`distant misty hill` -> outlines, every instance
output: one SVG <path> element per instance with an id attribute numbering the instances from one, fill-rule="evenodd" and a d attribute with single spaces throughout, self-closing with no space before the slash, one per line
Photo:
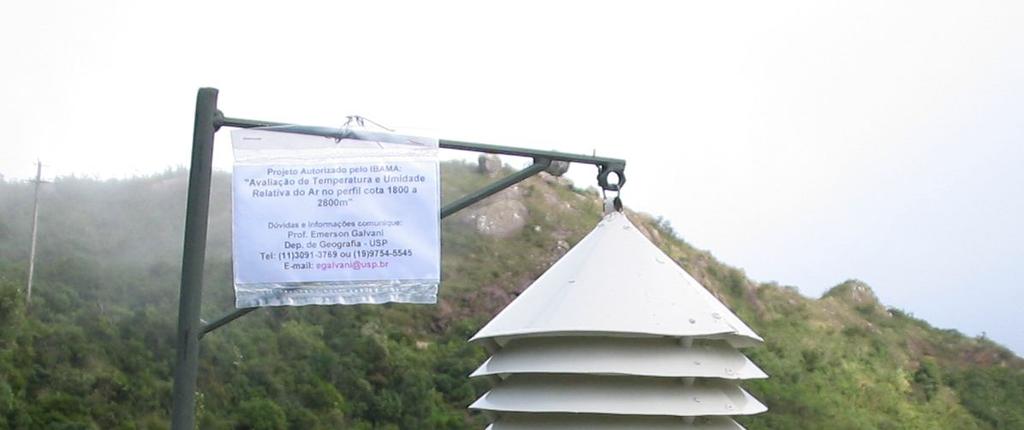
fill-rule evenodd
<path id="1" fill-rule="evenodd" d="M 467 377 L 486 357 L 485 351 L 465 341 L 598 223 L 601 205 L 595 192 L 578 189 L 562 178 L 536 177 L 443 221 L 443 281 L 438 305 L 334 306 L 260 310 L 206 337 L 201 346 L 199 418 L 201 429 L 481 429 L 484 422 L 465 408 L 488 387 Z M 187 172 L 175 170 L 130 180 L 59 179 L 42 187 L 36 281 L 31 313 L 23 305 L 33 184 L 0 181 L 0 429 L 166 429 L 168 420 Z M 765 338 L 765 345 L 743 351 L 772 377 L 743 385 L 770 408 L 768 413 L 740 420 L 748 429 L 1024 429 L 1024 360 L 991 341 L 937 328 L 878 301 L 869 286 L 855 280 L 842 282 L 820 298 L 803 297 L 795 288 L 750 281 L 742 272 L 683 242 L 685 226 L 674 228 L 659 218 L 629 211 L 630 218 L 653 241 Z M 214 179 L 203 318 L 215 319 L 232 309 L 229 176 L 219 172 Z M 501 172 L 457 162 L 443 165 L 443 197 L 447 202 L 494 179 Z M 623 285 L 623 295 L 639 290 L 643 285 Z"/>

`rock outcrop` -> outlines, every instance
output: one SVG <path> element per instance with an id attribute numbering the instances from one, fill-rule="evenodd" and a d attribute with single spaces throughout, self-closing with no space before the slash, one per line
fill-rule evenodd
<path id="1" fill-rule="evenodd" d="M 501 238 L 509 237 L 518 233 L 526 226 L 529 215 L 529 211 L 523 201 L 521 187 L 517 185 L 498 193 L 471 207 L 464 210 L 458 215 L 458 219 L 461 223 L 472 226 L 479 233 L 486 236 Z"/>
<path id="2" fill-rule="evenodd" d="M 497 155 L 481 154 L 478 158 L 478 172 L 488 176 L 496 176 L 501 172 L 503 165 L 501 160 Z"/>

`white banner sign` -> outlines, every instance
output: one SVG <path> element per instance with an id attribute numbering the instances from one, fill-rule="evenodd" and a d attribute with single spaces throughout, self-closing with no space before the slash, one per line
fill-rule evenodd
<path id="1" fill-rule="evenodd" d="M 355 139 L 335 139 L 261 129 L 233 131 L 235 162 L 233 177 L 233 248 L 236 307 L 324 304 L 381 303 L 390 302 L 435 303 L 440 274 L 439 171 L 436 140 L 378 133 L 354 133 Z"/>

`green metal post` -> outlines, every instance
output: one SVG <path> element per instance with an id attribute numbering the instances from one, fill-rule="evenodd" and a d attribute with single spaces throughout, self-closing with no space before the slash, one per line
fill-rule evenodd
<path id="1" fill-rule="evenodd" d="M 172 430 L 195 430 L 195 400 L 197 385 L 199 342 L 202 328 L 200 317 L 209 205 L 211 184 L 213 147 L 218 118 L 217 103 L 218 90 L 212 88 L 201 88 L 197 96 L 191 164 L 189 179 L 182 266 L 176 346 L 176 366 L 174 372 Z"/>

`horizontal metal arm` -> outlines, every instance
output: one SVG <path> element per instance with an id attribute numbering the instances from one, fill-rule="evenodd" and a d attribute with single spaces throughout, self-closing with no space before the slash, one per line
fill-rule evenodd
<path id="1" fill-rule="evenodd" d="M 602 189 L 613 191 L 619 191 L 624 184 L 626 179 L 624 172 L 626 161 L 621 159 L 610 158 L 541 150 L 440 139 L 439 144 L 440 148 L 526 157 L 549 160 L 589 164 L 597 166 L 599 170 L 597 180 Z M 219 114 L 217 123 L 218 127 L 225 126 L 243 128 L 274 127 L 287 127 L 281 131 L 293 133 L 335 138 L 347 138 L 349 134 L 347 130 L 323 127 L 302 126 L 276 122 L 233 118 L 227 118 Z M 612 174 L 616 176 L 615 180 L 610 179 Z"/>
<path id="2" fill-rule="evenodd" d="M 602 157 L 566 153 L 554 151 L 547 151 L 505 146 L 476 143 L 442 139 L 438 142 L 442 148 L 516 156 L 548 159 L 554 161 L 576 162 L 597 165 L 615 166 L 624 168 L 625 164 L 625 160 Z"/>

